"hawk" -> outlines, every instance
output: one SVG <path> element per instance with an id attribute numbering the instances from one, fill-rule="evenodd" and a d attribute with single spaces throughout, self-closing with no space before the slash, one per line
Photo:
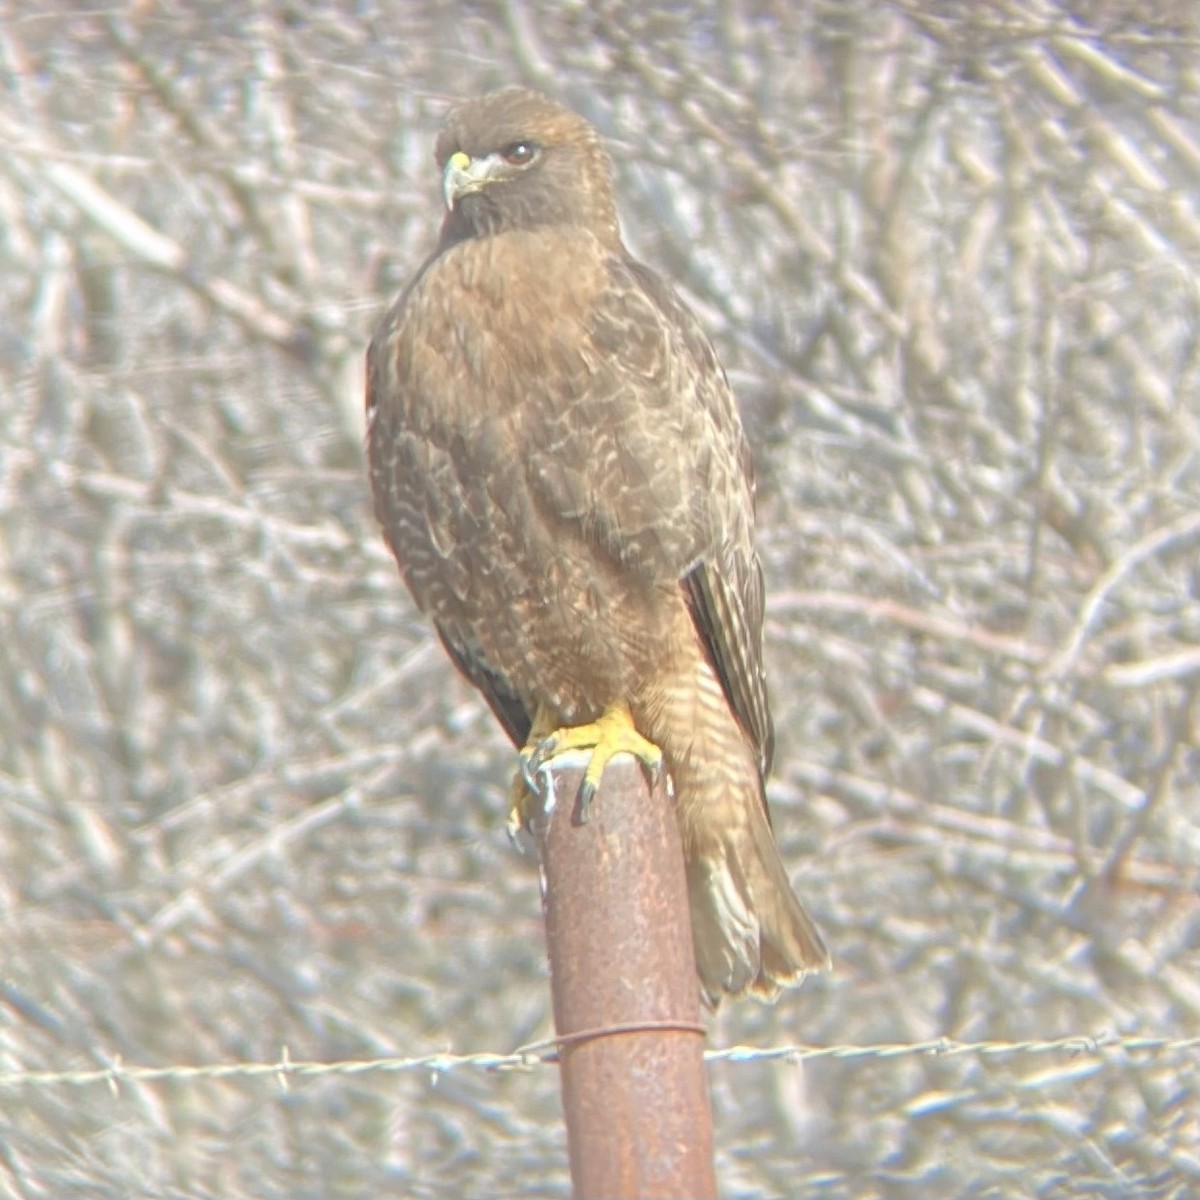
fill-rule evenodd
<path id="1" fill-rule="evenodd" d="M 747 992 L 767 998 L 829 962 L 820 936 L 793 892 L 773 838 L 763 786 L 773 749 L 763 664 L 763 584 L 753 541 L 754 474 L 730 385 L 700 324 L 668 285 L 626 251 L 618 227 L 611 163 L 595 129 L 579 115 L 536 92 L 512 87 L 463 103 L 451 111 L 435 145 L 446 210 L 438 245 L 379 324 L 367 354 L 367 454 L 376 515 L 416 603 L 432 620 L 454 664 L 481 692 L 520 753 L 519 789 L 548 760 L 570 748 L 592 751 L 579 798 L 584 817 L 608 758 L 624 750 L 670 776 L 685 858 L 696 961 L 706 999 Z"/>

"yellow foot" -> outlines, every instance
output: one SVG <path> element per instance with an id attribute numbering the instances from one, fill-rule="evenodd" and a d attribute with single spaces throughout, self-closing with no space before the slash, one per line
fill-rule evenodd
<path id="1" fill-rule="evenodd" d="M 532 848 L 529 833 L 534 815 L 531 809 L 531 801 L 535 793 L 531 792 L 522 772 L 518 770 L 514 775 L 509 789 L 510 809 L 506 824 L 507 833 L 511 843 L 526 852 Z"/>
<path id="2" fill-rule="evenodd" d="M 520 754 L 520 777 L 530 792 L 538 793 L 537 777 L 539 770 L 553 759 L 570 751 L 590 749 L 591 754 L 579 792 L 579 821 L 585 823 L 605 768 L 610 759 L 622 752 L 630 754 L 643 764 L 655 782 L 664 770 L 662 751 L 636 731 L 628 704 L 620 700 L 607 708 L 596 721 L 583 725 L 553 729 L 544 720 L 544 713 L 540 711 L 529 738 Z M 514 819 L 524 820 L 524 804 L 515 799 L 510 829 Z M 514 792 L 519 781 L 514 779 Z"/>
<path id="3" fill-rule="evenodd" d="M 531 831 L 533 818 L 538 814 L 532 801 L 541 795 L 536 780 L 527 773 L 526 760 L 546 737 L 554 731 L 555 723 L 547 709 L 539 705 L 534 717 L 526 742 L 520 753 L 520 766 L 514 774 L 510 787 L 510 810 L 506 825 L 509 837 L 514 844 L 521 845 L 521 834 Z M 527 837 L 524 845 L 529 846 Z"/>

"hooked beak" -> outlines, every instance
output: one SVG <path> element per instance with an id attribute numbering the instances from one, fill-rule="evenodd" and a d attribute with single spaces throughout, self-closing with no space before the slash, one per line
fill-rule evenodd
<path id="1" fill-rule="evenodd" d="M 463 151 L 456 151 L 446 162 L 443 173 L 443 195 L 447 209 L 452 210 L 461 198 L 481 191 L 490 180 L 494 163 L 491 158 L 473 159 Z"/>

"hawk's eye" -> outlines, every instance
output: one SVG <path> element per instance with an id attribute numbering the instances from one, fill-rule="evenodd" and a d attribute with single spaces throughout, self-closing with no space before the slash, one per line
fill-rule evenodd
<path id="1" fill-rule="evenodd" d="M 502 156 L 510 165 L 523 166 L 533 161 L 539 149 L 535 143 L 527 141 L 518 141 L 507 146 L 501 152 Z"/>

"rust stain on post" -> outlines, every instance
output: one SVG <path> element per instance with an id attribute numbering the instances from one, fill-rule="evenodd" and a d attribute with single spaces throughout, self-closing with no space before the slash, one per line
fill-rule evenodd
<path id="1" fill-rule="evenodd" d="M 609 763 L 586 825 L 578 825 L 576 799 L 582 771 L 557 765 L 550 774 L 558 802 L 534 826 L 543 873 L 543 899 L 571 1172 L 576 1197 L 715 1197 L 711 1110 L 703 1057 L 704 1041 L 681 846 L 675 816 L 663 782 L 651 789 L 641 767 L 623 755 Z"/>

